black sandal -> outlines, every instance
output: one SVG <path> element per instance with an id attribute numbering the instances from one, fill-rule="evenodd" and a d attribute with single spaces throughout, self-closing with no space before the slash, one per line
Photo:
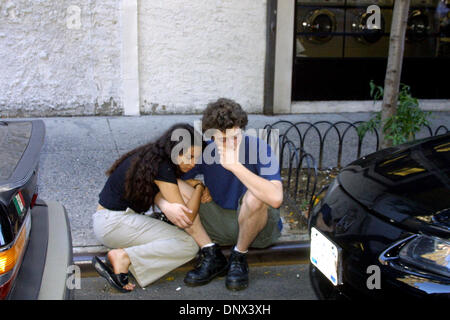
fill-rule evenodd
<path id="1" fill-rule="evenodd" d="M 108 283 L 118 290 L 123 293 L 132 291 L 122 288 L 129 283 L 129 274 L 127 273 L 114 274 L 110 267 L 103 263 L 99 257 L 94 256 L 92 260 L 92 264 L 99 275 L 106 279 Z"/>

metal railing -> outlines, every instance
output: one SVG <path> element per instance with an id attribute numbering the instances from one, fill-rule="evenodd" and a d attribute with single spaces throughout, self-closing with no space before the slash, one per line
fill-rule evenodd
<path id="1" fill-rule="evenodd" d="M 275 129 L 279 130 L 279 146 L 280 164 L 282 168 L 286 166 L 288 170 L 287 185 L 288 191 L 293 194 L 295 201 L 299 193 L 303 193 L 304 198 L 311 206 L 313 201 L 317 186 L 318 170 L 325 168 L 324 163 L 324 154 L 325 148 L 327 141 L 332 147 L 328 149 L 337 148 L 335 166 L 330 167 L 342 168 L 344 147 L 349 148 L 354 148 L 353 152 L 346 153 L 347 162 L 358 159 L 362 156 L 379 150 L 380 146 L 380 137 L 376 128 L 373 133 L 367 133 L 362 137 L 358 136 L 357 127 L 365 121 L 347 122 L 349 121 L 341 121 L 333 123 L 328 121 L 320 121 L 312 123 L 308 122 L 298 122 L 294 123 L 286 120 L 281 120 L 272 124 L 268 124 L 263 128 L 268 131 L 267 138 L 267 143 L 269 143 L 271 132 Z M 450 132 L 446 126 L 441 125 L 434 130 L 429 126 L 425 126 L 425 135 L 433 136 Z M 313 140 L 311 144 L 317 146 L 318 142 L 318 158 L 314 157 L 313 150 L 306 150 L 311 148 L 305 143 L 314 132 L 317 141 Z M 299 177 L 301 172 L 306 175 L 306 185 L 299 186 Z M 291 184 L 294 177 L 294 190 L 291 189 Z M 352 133 L 353 133 L 353 138 L 346 138 Z M 332 139 L 334 135 L 334 141 L 329 142 L 327 139 Z M 355 155 L 352 160 L 351 154 Z M 333 153 L 329 152 L 328 157 Z"/>

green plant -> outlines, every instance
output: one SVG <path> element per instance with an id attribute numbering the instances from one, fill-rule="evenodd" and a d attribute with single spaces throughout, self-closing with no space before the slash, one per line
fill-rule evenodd
<path id="1" fill-rule="evenodd" d="M 415 140 L 415 134 L 421 130 L 424 126 L 429 125 L 428 117 L 431 115 L 431 112 L 427 112 L 420 109 L 418 99 L 411 96 L 410 87 L 404 84 L 400 84 L 397 109 L 395 114 L 387 119 L 383 129 L 385 135 L 385 139 L 392 140 L 392 144 L 396 145 Z M 374 117 L 359 126 L 357 132 L 361 140 L 367 132 L 373 132 L 381 127 L 381 111 L 376 113 Z M 383 87 L 376 85 L 371 79 L 370 84 L 370 95 L 374 100 L 374 105 L 377 100 L 384 98 L 383 97 L 384 92 Z"/>

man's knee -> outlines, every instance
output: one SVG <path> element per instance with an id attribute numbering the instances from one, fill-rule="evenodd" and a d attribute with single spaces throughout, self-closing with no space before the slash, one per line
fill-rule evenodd
<path id="1" fill-rule="evenodd" d="M 244 197 L 243 200 L 243 204 L 245 207 L 250 213 L 259 212 L 265 209 L 267 209 L 267 205 L 263 202 L 254 196 L 251 192 L 247 192 Z"/>

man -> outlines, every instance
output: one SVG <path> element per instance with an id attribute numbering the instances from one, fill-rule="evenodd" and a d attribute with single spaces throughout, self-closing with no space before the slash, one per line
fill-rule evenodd
<path id="1" fill-rule="evenodd" d="M 246 257 L 249 247 L 264 248 L 274 243 L 280 237 L 281 225 L 279 209 L 283 200 L 282 186 L 278 161 L 268 145 L 259 138 L 243 135 L 243 131 L 248 122 L 247 115 L 238 103 L 223 98 L 208 105 L 203 114 L 202 123 L 202 131 L 212 138 L 205 149 L 202 163 L 197 165 L 182 178 L 188 180 L 202 174 L 207 188 L 197 217 L 191 225 L 184 229 L 191 235 L 201 248 L 201 261 L 195 269 L 188 272 L 184 280 L 187 285 L 194 286 L 206 284 L 217 276 L 226 275 L 226 287 L 231 290 L 240 290 L 248 287 L 248 266 Z M 218 245 L 234 245 L 228 263 Z M 164 210 L 164 204 L 156 202 L 171 221 L 172 214 Z M 189 197 L 189 192 L 185 192 L 184 196 Z"/>

